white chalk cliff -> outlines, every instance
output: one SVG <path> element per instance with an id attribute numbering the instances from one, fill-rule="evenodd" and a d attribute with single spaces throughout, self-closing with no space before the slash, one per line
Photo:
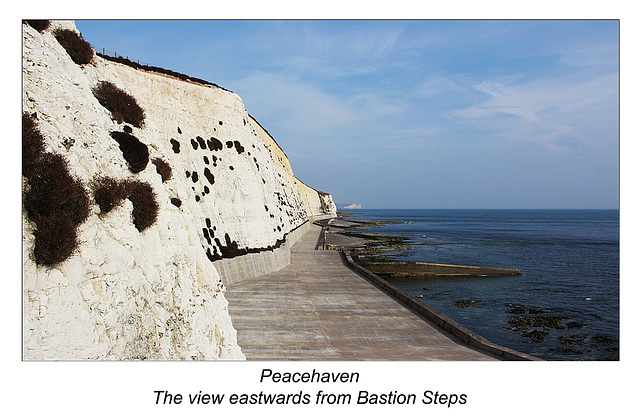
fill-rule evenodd
<path id="1" fill-rule="evenodd" d="M 62 155 L 67 160 L 71 174 L 88 188 L 96 178 L 108 176 L 120 180 L 133 178 L 151 184 L 159 206 L 157 220 L 148 228 L 138 232 L 131 219 L 132 204 L 128 199 L 104 216 L 92 199 L 90 217 L 78 227 L 79 246 L 69 258 L 53 266 L 37 265 L 33 257 L 34 225 L 23 211 L 23 358 L 28 360 L 51 359 L 244 359 L 227 307 L 225 284 L 286 265 L 289 247 L 297 236 L 316 217 L 335 215 L 335 206 L 330 195 L 318 192 L 296 179 L 285 154 L 268 133 L 247 113 L 240 98 L 228 90 L 126 65 L 95 56 L 89 64 L 76 65 L 51 32 L 60 27 L 77 31 L 72 21 L 55 21 L 42 33 L 23 23 L 23 113 L 35 114 L 36 123 L 45 140 L 45 151 Z M 102 81 L 109 81 L 135 98 L 146 114 L 144 125 L 131 133 L 149 148 L 149 159 L 160 158 L 172 166 L 172 178 L 164 182 L 151 162 L 139 173 L 131 173 L 116 141 L 109 134 L 124 129 L 97 100 L 91 90 Z M 213 139 L 223 147 L 212 146 Z M 179 207 L 170 201 L 180 199 Z"/>

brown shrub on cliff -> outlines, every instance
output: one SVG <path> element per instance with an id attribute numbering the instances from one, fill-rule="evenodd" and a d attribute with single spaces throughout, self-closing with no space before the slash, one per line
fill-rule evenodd
<path id="1" fill-rule="evenodd" d="M 23 113 L 22 118 L 22 175 L 29 178 L 33 175 L 37 163 L 44 152 L 44 138 L 36 126 L 35 120 L 30 114 Z"/>
<path id="2" fill-rule="evenodd" d="M 140 231 L 142 231 L 153 224 L 157 220 L 159 206 L 158 205 L 154 191 L 150 184 L 138 181 L 128 181 L 126 185 L 129 200 L 133 203 L 133 210 L 132 214 L 134 226 Z"/>
<path id="3" fill-rule="evenodd" d="M 86 190 L 82 183 L 71 176 L 66 162 L 60 154 L 43 153 L 32 166 L 31 173 L 28 179 L 28 186 L 23 198 L 23 204 L 28 216 L 36 225 L 35 231 L 34 258 L 37 264 L 44 265 L 53 265 L 67 259 L 77 247 L 78 243 L 76 234 L 77 226 L 86 220 L 90 212 L 89 198 Z"/>
<path id="4" fill-rule="evenodd" d="M 123 182 L 116 181 L 115 179 L 108 177 L 103 177 L 96 180 L 93 185 L 94 191 L 93 189 L 94 200 L 100 208 L 100 215 L 105 214 L 111 211 L 115 207 L 121 204 L 121 203 L 127 196 L 126 188 Z"/>
<path id="5" fill-rule="evenodd" d="M 65 260 L 71 255 L 78 245 L 76 229 L 71 220 L 64 216 L 51 216 L 40 219 L 34 232 L 35 240 L 33 255 L 36 263 L 42 265 L 54 265 Z"/>
<path id="6" fill-rule="evenodd" d="M 144 111 L 139 105 L 134 97 L 109 82 L 102 81 L 93 89 L 93 93 L 100 103 L 103 106 L 111 112 L 114 119 L 119 122 L 125 121 L 137 127 L 141 127 L 144 121 L 145 116 Z"/>
<path id="7" fill-rule="evenodd" d="M 24 197 L 24 205 L 30 219 L 37 223 L 44 217 L 64 216 L 70 219 L 75 226 L 80 225 L 88 216 L 90 211 L 88 193 L 82 183 L 72 177 L 68 169 L 67 163 L 61 155 L 49 153 L 44 153 L 40 159 L 29 182 L 29 188 Z"/>
<path id="8" fill-rule="evenodd" d="M 132 219 L 134 226 L 140 231 L 142 231 L 150 226 L 156 221 L 159 208 L 156 198 L 155 192 L 150 184 L 135 180 L 118 181 L 109 177 L 104 177 L 96 180 L 93 185 L 93 189 L 94 200 L 101 210 L 101 215 L 108 213 L 114 208 L 121 204 L 122 201 L 127 198 L 131 201 L 133 206 Z"/>
<path id="9" fill-rule="evenodd" d="M 50 24 L 50 20 L 25 20 L 24 22 L 31 26 L 32 27 L 36 30 L 41 33 L 45 30 L 49 28 Z"/>
<path id="10" fill-rule="evenodd" d="M 124 132 L 114 131 L 110 133 L 113 139 L 117 141 L 124 158 L 128 163 L 130 171 L 134 173 L 137 173 L 145 169 L 149 160 L 149 154 L 147 146 L 143 143 L 142 143 L 134 136 Z"/>
<path id="11" fill-rule="evenodd" d="M 94 51 L 90 44 L 83 39 L 80 34 L 72 30 L 66 29 L 58 29 L 54 31 L 54 35 L 60 44 L 67 52 L 71 58 L 75 63 L 80 65 L 89 63 L 92 59 L 94 55 Z"/>
<path id="12" fill-rule="evenodd" d="M 172 175 L 172 170 L 170 165 L 163 160 L 159 158 L 156 158 L 152 160 L 152 161 L 156 168 L 157 173 L 161 176 L 162 180 L 162 182 L 165 182 L 171 179 Z"/>

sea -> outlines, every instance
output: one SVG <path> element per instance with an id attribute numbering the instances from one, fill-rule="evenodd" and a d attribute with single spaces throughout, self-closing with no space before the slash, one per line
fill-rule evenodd
<path id="1" fill-rule="evenodd" d="M 494 277 L 420 277 L 386 278 L 389 282 L 494 343 L 547 360 L 570 361 L 604 361 L 619 360 L 620 283 L 619 272 L 619 210 L 474 210 L 442 210 L 361 209 L 347 211 L 350 219 L 395 222 L 366 228 L 366 232 L 402 236 L 408 239 L 408 249 L 387 254 L 389 259 L 434 263 L 517 269 L 522 271 L 522 275 Z"/>

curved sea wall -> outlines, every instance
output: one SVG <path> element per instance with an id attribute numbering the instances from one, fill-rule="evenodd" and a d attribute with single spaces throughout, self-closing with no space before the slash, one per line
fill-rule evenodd
<path id="1" fill-rule="evenodd" d="M 55 34 L 57 29 L 77 31 L 72 21 L 54 21 L 42 31 L 23 23 L 23 111 L 42 136 L 44 154 L 58 154 L 67 163 L 69 175 L 87 191 L 88 215 L 76 226 L 77 245 L 69 257 L 47 264 L 33 250 L 43 244 L 44 227 L 28 207 L 23 209 L 23 355 L 24 359 L 243 359 L 225 300 L 225 284 L 281 268 L 289 263 L 289 248 L 317 218 L 335 215 L 335 206 L 330 195 L 318 192 L 296 179 L 285 154 L 269 134 L 247 113 L 239 96 L 223 88 L 94 56 L 89 63 L 76 64 Z M 97 100 L 94 89 L 106 81 L 133 98 L 144 112 L 144 121 L 138 125 L 122 120 Z M 107 178 L 125 189 L 110 211 L 96 202 L 96 191 Z M 23 176 L 23 191 L 32 198 L 39 179 Z M 143 197 L 133 197 L 132 181 L 152 189 Z M 156 206 L 143 226 L 139 217 L 142 206 L 152 206 Z M 52 211 L 51 215 L 66 216 L 65 210 Z"/>

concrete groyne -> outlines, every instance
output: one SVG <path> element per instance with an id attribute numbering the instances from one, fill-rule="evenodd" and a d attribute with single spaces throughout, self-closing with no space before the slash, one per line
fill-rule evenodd
<path id="1" fill-rule="evenodd" d="M 371 263 L 367 265 L 367 269 L 376 274 L 380 275 L 396 277 L 412 276 L 419 277 L 445 276 L 456 277 L 461 277 L 474 276 L 478 277 L 491 276 L 513 276 L 522 275 L 522 271 L 514 269 L 508 269 L 472 266 L 414 262 L 396 261 L 392 263 L 385 262 L 383 263 Z"/>

